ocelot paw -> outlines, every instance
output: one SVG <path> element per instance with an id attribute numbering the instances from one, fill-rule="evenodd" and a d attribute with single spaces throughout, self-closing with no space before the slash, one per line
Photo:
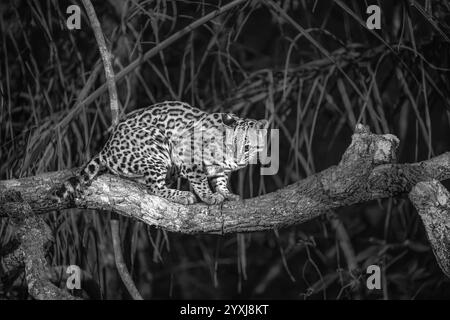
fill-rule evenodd
<path id="1" fill-rule="evenodd" d="M 206 203 L 211 205 L 215 204 L 219 204 L 222 203 L 225 199 L 224 195 L 221 194 L 216 192 L 216 193 L 207 194 L 207 195 L 200 196 L 201 200 Z"/>
<path id="2" fill-rule="evenodd" d="M 196 197 L 192 192 L 186 191 L 179 191 L 179 193 L 171 199 L 168 199 L 174 202 L 186 205 L 193 204 L 197 202 L 197 198 Z"/>
<path id="3" fill-rule="evenodd" d="M 227 190 L 228 191 L 218 191 L 219 193 L 223 195 L 226 200 L 235 201 L 236 201 L 240 200 L 240 196 L 233 193 Z"/>

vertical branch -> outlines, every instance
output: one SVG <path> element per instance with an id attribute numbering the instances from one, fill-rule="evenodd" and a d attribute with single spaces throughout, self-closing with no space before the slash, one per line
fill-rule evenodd
<path id="1" fill-rule="evenodd" d="M 359 267 L 356 256 L 355 251 L 350 238 L 346 229 L 343 223 L 339 218 L 335 211 L 331 210 L 329 214 L 331 226 L 335 230 L 336 234 L 336 238 L 343 253 L 347 263 L 348 271 L 351 278 L 356 277 L 357 272 L 358 274 Z M 354 299 L 359 300 L 361 299 L 361 282 L 356 282 L 355 286 L 351 287 L 354 295 Z"/>
<path id="2" fill-rule="evenodd" d="M 101 28 L 99 21 L 97 17 L 93 6 L 90 0 L 82 0 L 84 6 L 86 10 L 98 45 L 103 63 L 105 71 L 105 75 L 109 93 L 110 99 L 110 106 L 112 121 L 112 127 L 116 126 L 118 122 L 118 118 L 119 112 L 117 91 L 114 79 L 114 73 L 110 59 L 110 55 L 107 49 L 106 44 Z"/>
<path id="3" fill-rule="evenodd" d="M 116 266 L 120 276 L 122 280 L 128 291 L 134 300 L 143 300 L 143 299 L 136 287 L 128 271 L 124 261 L 122 253 L 120 244 L 119 227 L 119 221 L 115 219 L 111 219 L 111 227 L 113 243 L 114 253 Z"/>
<path id="4" fill-rule="evenodd" d="M 12 225 L 16 227 L 16 236 L 20 244 L 13 252 L 2 258 L 2 265 L 8 270 L 24 267 L 25 275 L 29 294 L 34 298 L 40 300 L 75 300 L 79 299 L 70 294 L 66 291 L 55 286 L 50 280 L 48 276 L 48 264 L 46 259 L 45 248 L 52 238 L 51 231 L 41 216 L 35 214 L 32 209 L 29 203 L 24 200 L 19 192 L 10 191 L 0 195 L 0 211 L 6 212 L 11 219 Z"/>
<path id="5" fill-rule="evenodd" d="M 112 127 L 114 127 L 118 124 L 119 116 L 118 101 L 117 90 L 114 78 L 114 73 L 110 59 L 110 55 L 107 49 L 105 41 L 98 18 L 97 17 L 93 6 L 90 0 L 83 0 L 83 3 L 88 15 L 100 52 L 102 58 L 105 71 L 106 82 L 107 82 L 110 99 L 110 105 L 112 121 Z M 117 220 L 111 220 L 111 229 L 113 242 L 115 262 L 120 276 L 123 282 L 133 299 L 138 300 L 143 300 L 137 289 L 128 271 L 124 262 L 120 244 L 120 238 L 118 222 Z"/>

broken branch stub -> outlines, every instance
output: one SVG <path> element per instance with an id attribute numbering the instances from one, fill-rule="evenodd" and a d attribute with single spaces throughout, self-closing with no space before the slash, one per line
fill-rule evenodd
<path id="1" fill-rule="evenodd" d="M 330 198 L 336 201 L 345 201 L 352 204 L 358 200 L 364 199 L 369 200 L 371 196 L 371 192 L 367 187 L 367 182 L 372 171 L 376 166 L 396 162 L 397 158 L 397 150 L 399 143 L 398 138 L 391 134 L 379 135 L 371 133 L 368 127 L 361 124 L 357 124 L 355 132 L 352 136 L 352 142 L 343 155 L 339 165 L 325 170 L 321 180 L 324 190 Z"/>

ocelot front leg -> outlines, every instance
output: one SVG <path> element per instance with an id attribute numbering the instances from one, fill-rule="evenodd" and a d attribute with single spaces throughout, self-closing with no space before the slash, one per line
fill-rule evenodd
<path id="1" fill-rule="evenodd" d="M 210 188 L 207 176 L 201 168 L 196 165 L 184 169 L 184 174 L 189 181 L 196 194 L 197 194 L 202 201 L 208 204 L 218 204 L 223 202 L 226 198 L 220 193 L 216 192 L 212 192 L 211 188 Z"/>
<path id="2" fill-rule="evenodd" d="M 141 172 L 144 176 L 144 181 L 149 190 L 149 192 L 153 194 L 167 199 L 174 202 L 184 204 L 192 204 L 198 201 L 195 196 L 191 191 L 183 191 L 169 188 L 166 183 L 167 173 L 167 169 L 163 163 L 154 162 L 150 165 L 142 166 Z"/>
<path id="3" fill-rule="evenodd" d="M 227 174 L 225 173 L 221 173 L 221 174 L 212 178 L 211 179 L 212 186 L 215 188 L 215 191 L 221 194 L 228 200 L 239 200 L 240 196 L 235 194 L 230 191 L 228 185 L 228 181 L 229 179 Z"/>

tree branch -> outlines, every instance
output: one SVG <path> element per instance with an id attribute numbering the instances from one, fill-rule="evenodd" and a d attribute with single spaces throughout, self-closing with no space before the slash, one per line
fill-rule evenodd
<path id="1" fill-rule="evenodd" d="M 360 124 L 352 138 L 352 142 L 339 164 L 274 192 L 250 199 L 226 202 L 221 205 L 208 206 L 204 204 L 180 205 L 147 193 L 143 185 L 108 174 L 99 176 L 85 191 L 82 197 L 75 200 L 75 204 L 65 203 L 56 203 L 48 196 L 52 190 L 74 174 L 76 170 L 69 170 L 47 173 L 37 176 L 13 180 L 0 181 L 0 194 L 7 190 L 18 190 L 36 213 L 64 209 L 75 206 L 81 208 L 109 210 L 117 213 L 169 231 L 185 233 L 212 233 L 219 234 L 265 230 L 289 226 L 306 222 L 332 209 L 376 199 L 390 197 L 409 192 L 419 182 L 434 179 L 443 181 L 450 178 L 450 152 L 423 162 L 408 164 L 392 164 L 398 141 L 393 135 L 374 135 Z M 0 204 L 0 216 L 6 216 L 5 211 Z"/>
<path id="2" fill-rule="evenodd" d="M 133 61 L 120 71 L 114 78 L 116 83 L 122 79 L 146 61 L 153 57 L 187 34 L 219 16 L 233 9 L 246 2 L 248 0 L 234 0 L 229 3 L 209 13 L 193 22 L 182 29 L 176 32 L 138 58 Z M 63 120 L 64 124 L 67 124 L 73 117 L 73 115 L 77 114 L 81 108 L 90 104 L 97 98 L 103 94 L 108 87 L 108 83 L 104 83 L 87 97 L 81 101 L 77 102 L 76 104 Z"/>
<path id="3" fill-rule="evenodd" d="M 112 219 L 110 223 L 112 236 L 115 261 L 118 272 L 125 286 L 130 294 L 134 300 L 143 300 L 143 299 L 136 287 L 132 278 L 127 269 L 125 262 L 123 258 L 120 240 L 119 224 L 119 220 Z"/>
<path id="4" fill-rule="evenodd" d="M 105 72 L 105 76 L 109 94 L 110 98 L 110 105 L 112 120 L 112 126 L 114 127 L 118 124 L 119 116 L 118 98 L 117 94 L 116 85 L 114 79 L 114 73 L 110 59 L 110 54 L 107 48 L 103 33 L 102 34 L 101 26 L 96 14 L 93 6 L 90 0 L 82 0 L 84 6 L 91 24 L 99 49 L 100 53 L 102 59 Z"/>
<path id="5" fill-rule="evenodd" d="M 93 6 L 90 0 L 83 0 L 83 3 L 88 14 L 89 19 L 95 35 L 102 59 L 105 71 L 106 79 L 108 86 L 110 101 L 110 108 L 112 120 L 112 128 L 116 127 L 119 121 L 119 117 L 118 98 L 116 86 L 114 79 L 114 73 L 110 59 L 110 54 L 107 48 L 101 28 Z M 121 250 L 118 220 L 111 220 L 111 230 L 113 242 L 115 262 L 120 276 L 128 291 L 134 300 L 142 300 L 142 297 L 138 291 L 126 267 Z"/>
<path id="6" fill-rule="evenodd" d="M 34 214 L 30 206 L 21 198 L 20 194 L 14 191 L 3 192 L 0 197 L 3 209 L 7 210 L 8 215 L 12 218 L 12 223 L 17 229 L 17 235 L 20 245 L 16 250 L 2 259 L 2 264 L 9 270 L 20 267 L 24 267 L 25 271 L 25 277 L 27 282 L 29 294 L 36 299 L 43 300 L 70 300 L 77 299 L 65 291 L 60 289 L 50 282 L 49 276 L 49 271 L 47 267 L 47 261 L 45 257 L 45 246 L 52 238 L 51 231 L 41 217 Z"/>
<path id="7" fill-rule="evenodd" d="M 409 195 L 412 202 L 416 208 L 424 224 L 426 232 L 436 258 L 442 271 L 450 278 L 450 193 L 437 179 L 432 181 L 422 182 L 418 183 L 413 189 Z"/>

